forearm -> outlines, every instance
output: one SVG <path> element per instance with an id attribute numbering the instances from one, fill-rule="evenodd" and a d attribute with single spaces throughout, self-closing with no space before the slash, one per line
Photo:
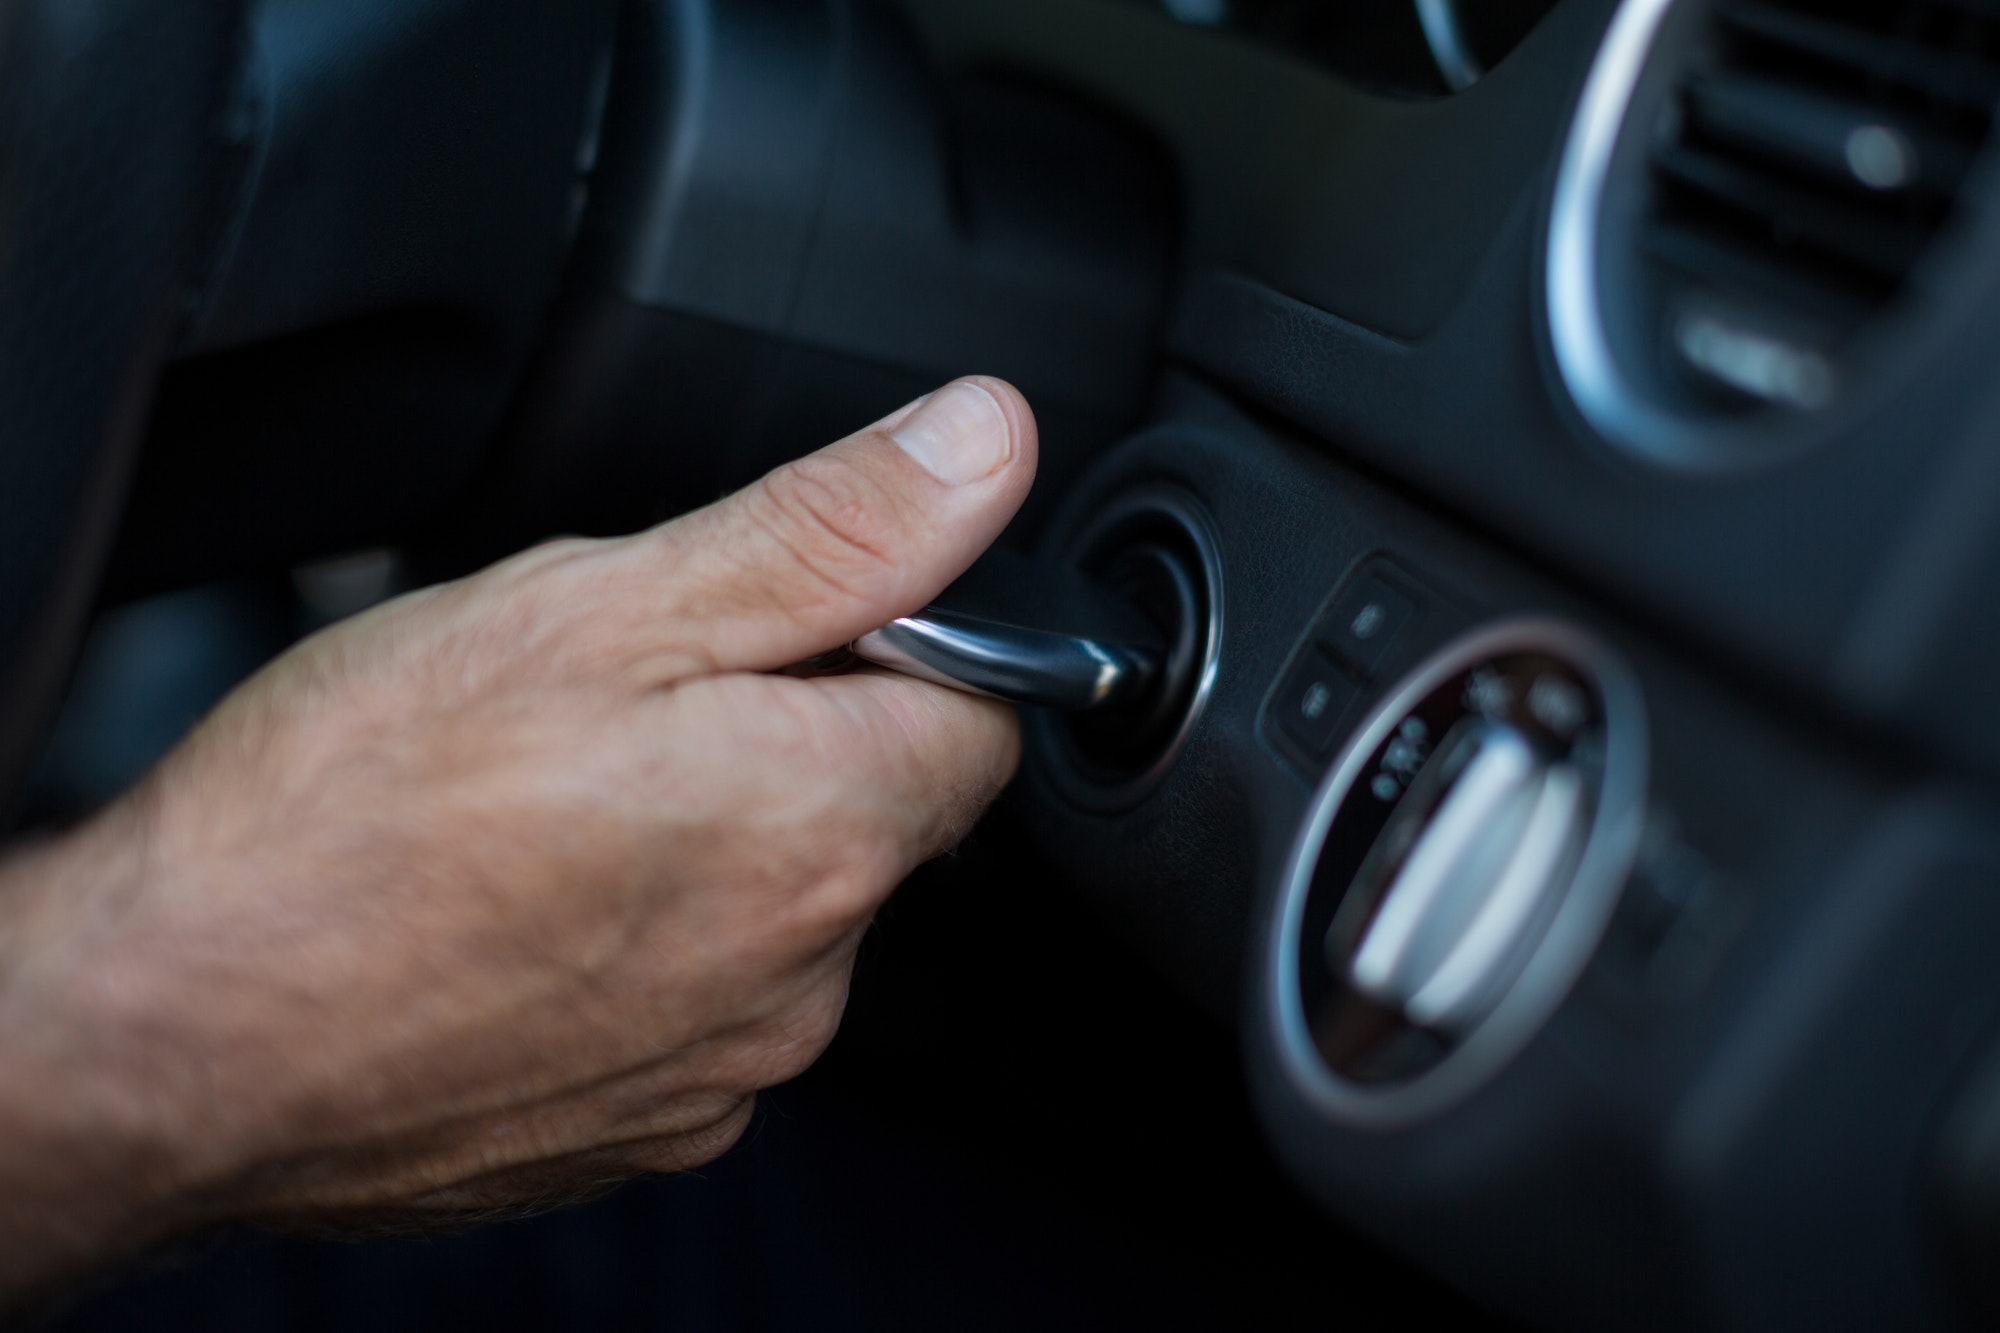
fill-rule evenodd
<path id="1" fill-rule="evenodd" d="M 0 1303 L 9 1303 L 127 1248 L 153 1240 L 182 1222 L 195 1172 L 182 1147 L 185 1136 L 170 1088 L 157 1081 L 176 1062 L 172 1052 L 149 1040 L 143 1012 L 150 1007 L 115 948 L 122 905 L 131 901 L 144 874 L 145 840 L 137 811 L 124 805 L 66 837 L 13 853 L 0 862 Z"/>

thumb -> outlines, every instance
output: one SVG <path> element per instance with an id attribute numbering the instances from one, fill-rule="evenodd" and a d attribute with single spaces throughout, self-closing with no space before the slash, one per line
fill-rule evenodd
<path id="1" fill-rule="evenodd" d="M 740 493 L 633 539 L 652 546 L 670 607 L 662 622 L 694 661 L 709 670 L 771 670 L 829 650 L 921 607 L 966 569 L 1004 528 L 1028 494 L 1038 457 L 1034 416 L 1019 392 L 994 377 L 972 377 L 955 381 L 856 434 L 772 472 Z"/>

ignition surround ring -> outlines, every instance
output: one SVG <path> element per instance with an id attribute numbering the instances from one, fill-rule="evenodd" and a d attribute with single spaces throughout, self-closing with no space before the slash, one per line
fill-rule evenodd
<path id="1" fill-rule="evenodd" d="M 1088 574 L 1102 578 L 1123 558 L 1137 555 L 1157 563 L 1164 554 L 1178 567 L 1161 569 L 1162 599 L 1173 603 L 1172 617 L 1180 623 L 1162 625 L 1170 644 L 1168 692 L 1161 715 L 1132 721 L 1147 728 L 1146 742 L 1138 754 L 1106 756 L 1091 732 L 1119 723 L 1112 717 L 1055 715 L 1039 710 L 1027 719 L 1051 761 L 1046 767 L 1056 788 L 1069 802 L 1094 813 L 1112 813 L 1136 806 L 1171 773 L 1212 696 L 1218 671 L 1224 625 L 1224 587 L 1219 541 L 1205 508 L 1191 493 L 1169 482 L 1153 482 L 1125 490 L 1061 546 L 1061 559 Z"/>

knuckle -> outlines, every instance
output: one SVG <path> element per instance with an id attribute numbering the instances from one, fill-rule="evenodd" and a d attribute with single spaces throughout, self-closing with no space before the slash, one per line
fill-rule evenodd
<path id="1" fill-rule="evenodd" d="M 837 1034 L 842 1016 L 838 1005 L 818 998 L 807 1004 L 785 1024 L 778 1040 L 767 1050 L 765 1066 L 757 1081 L 760 1086 L 772 1086 L 788 1082 L 804 1073 L 828 1048 Z"/>
<path id="2" fill-rule="evenodd" d="M 733 1071 L 739 1085 L 760 1089 L 782 1084 L 797 1078 L 813 1065 L 834 1041 L 843 1017 L 843 1000 L 846 971 L 844 967 L 836 985 L 817 979 L 804 997 L 793 1000 L 764 1021 L 756 1037 L 747 1045 Z"/>
<path id="3" fill-rule="evenodd" d="M 520 558 L 529 565 L 553 565 L 588 556 L 602 550 L 607 543 L 600 539 L 575 536 L 564 536 L 544 540 L 528 548 Z"/>
<path id="4" fill-rule="evenodd" d="M 752 1092 L 722 1100 L 718 1112 L 698 1124 L 669 1133 L 632 1157 L 631 1165 L 638 1170 L 671 1173 L 695 1169 L 720 1157 L 739 1142 L 753 1119 L 756 1095 Z"/>
<path id="5" fill-rule="evenodd" d="M 796 461 L 768 475 L 757 489 L 756 519 L 798 565 L 831 592 L 845 597 L 867 596 L 899 576 L 896 555 L 896 507 L 890 494 L 860 467 L 836 456 L 817 454 Z"/>
<path id="6" fill-rule="evenodd" d="M 576 537 L 561 537 L 543 541 L 493 565 L 486 574 L 502 586 L 514 586 L 545 576 L 551 572 L 589 558 L 603 549 L 605 543 L 595 539 Z"/>
<path id="7" fill-rule="evenodd" d="M 794 899 L 793 916 L 798 935 L 810 943 L 837 940 L 869 919 L 901 878 L 905 868 L 892 839 L 865 833 L 850 833 L 839 839 L 844 845 L 825 856 L 826 863 L 807 888 Z"/>
<path id="8" fill-rule="evenodd" d="M 746 1095 L 730 1113 L 710 1126 L 696 1138 L 695 1148 L 702 1161 L 711 1161 L 727 1152 L 739 1142 L 751 1123 L 755 1112 L 755 1093 Z"/>

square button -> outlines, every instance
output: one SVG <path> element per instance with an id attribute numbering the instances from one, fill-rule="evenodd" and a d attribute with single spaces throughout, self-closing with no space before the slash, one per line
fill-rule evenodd
<path id="1" fill-rule="evenodd" d="M 1371 675 L 1380 668 L 1396 639 L 1416 615 L 1415 600 L 1377 576 L 1364 577 L 1337 602 L 1320 630 L 1320 642 Z"/>
<path id="2" fill-rule="evenodd" d="M 1331 749 L 1339 725 L 1361 691 L 1338 665 L 1317 649 L 1309 649 L 1289 674 L 1272 702 L 1272 714 L 1290 737 L 1309 754 L 1318 758 Z"/>

